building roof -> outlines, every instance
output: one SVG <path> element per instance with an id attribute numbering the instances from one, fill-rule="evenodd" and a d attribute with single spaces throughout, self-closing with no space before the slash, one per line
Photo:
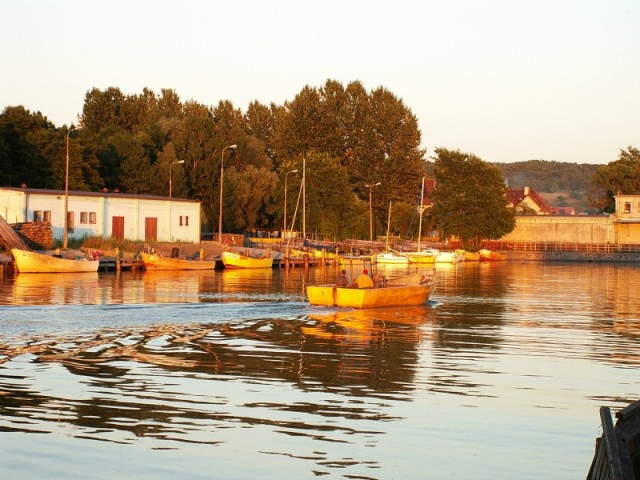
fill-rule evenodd
<path id="1" fill-rule="evenodd" d="M 74 196 L 102 197 L 105 198 L 124 198 L 144 200 L 157 200 L 194 203 L 201 203 L 200 201 L 196 200 L 172 197 L 171 198 L 157 195 L 121 193 L 117 191 L 108 192 L 108 191 L 95 192 L 85 191 L 69 190 L 69 195 Z M 30 188 L 26 187 L 0 187 L 0 191 L 4 190 L 34 194 L 60 196 L 65 194 L 64 190 Z"/>
<path id="2" fill-rule="evenodd" d="M 553 213 L 551 208 L 541 195 L 536 192 L 533 188 L 527 187 L 520 189 L 508 189 L 506 196 L 509 203 L 514 207 L 518 207 L 523 202 L 528 199 L 538 206 L 538 213 L 543 214 L 549 214 Z"/>

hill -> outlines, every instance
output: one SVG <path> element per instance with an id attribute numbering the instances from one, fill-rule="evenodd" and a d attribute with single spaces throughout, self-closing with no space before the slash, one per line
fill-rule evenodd
<path id="1" fill-rule="evenodd" d="M 552 206 L 567 206 L 574 207 L 577 213 L 597 213 L 589 210 L 587 199 L 590 188 L 592 177 L 599 165 L 570 163 L 553 161 L 535 160 L 521 162 L 509 163 L 494 163 L 501 170 L 509 188 L 522 188 L 528 186 L 536 190 Z"/>

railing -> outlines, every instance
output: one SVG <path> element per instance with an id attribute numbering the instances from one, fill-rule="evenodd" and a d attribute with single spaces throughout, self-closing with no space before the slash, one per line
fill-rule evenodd
<path id="1" fill-rule="evenodd" d="M 538 252 L 550 251 L 569 252 L 593 252 L 616 253 L 640 253 L 640 244 L 607 244 L 585 243 L 542 242 L 488 242 L 482 246 L 494 250 L 527 251 Z"/>

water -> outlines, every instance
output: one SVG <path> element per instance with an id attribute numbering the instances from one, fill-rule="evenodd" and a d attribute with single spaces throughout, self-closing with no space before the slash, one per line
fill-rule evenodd
<path id="1" fill-rule="evenodd" d="M 558 264 L 499 262 L 437 267 L 441 283 L 426 306 L 363 311 L 309 307 L 303 293 L 305 284 L 332 281 L 336 268 L 208 272 L 128 272 L 108 274 L 0 276 L 0 466 L 2 478 L 271 479 L 399 479 L 448 478 L 481 479 L 585 479 L 600 430 L 598 408 L 604 404 L 616 410 L 639 398 L 640 268 L 630 265 Z M 404 269 L 387 269 L 388 276 L 405 274 Z"/>

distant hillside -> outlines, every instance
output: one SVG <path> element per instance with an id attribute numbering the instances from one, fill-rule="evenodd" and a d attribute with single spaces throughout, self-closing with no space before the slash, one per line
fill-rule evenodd
<path id="1" fill-rule="evenodd" d="M 532 160 L 523 162 L 507 163 L 494 163 L 502 171 L 509 188 L 521 188 L 528 186 L 539 192 L 554 193 L 560 191 L 577 191 L 588 192 L 592 176 L 599 165 L 587 164 L 566 163 L 554 161 Z"/>

